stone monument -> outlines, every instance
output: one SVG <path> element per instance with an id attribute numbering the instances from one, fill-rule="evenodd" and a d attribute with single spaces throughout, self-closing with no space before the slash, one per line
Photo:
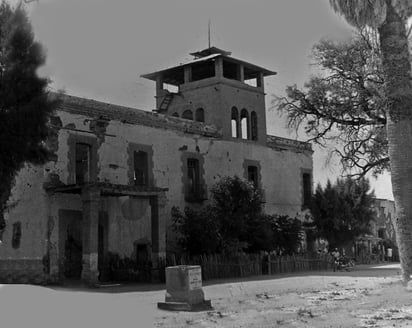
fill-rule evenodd
<path id="1" fill-rule="evenodd" d="M 166 267 L 166 291 L 165 302 L 158 303 L 158 308 L 167 310 L 182 311 L 195 311 L 208 310 L 212 309 L 210 300 L 205 300 L 202 285 L 201 267 L 196 265 L 182 265 L 178 266 Z"/>

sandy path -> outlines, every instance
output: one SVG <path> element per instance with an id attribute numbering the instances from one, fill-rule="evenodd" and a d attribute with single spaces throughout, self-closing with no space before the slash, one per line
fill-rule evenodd
<path id="1" fill-rule="evenodd" d="M 387 273 L 373 272 L 343 275 L 339 273 L 319 276 L 312 275 L 308 276 L 288 277 L 278 279 L 218 284 L 204 287 L 206 298 L 212 300 L 213 311 L 195 313 L 158 311 L 155 327 L 334 327 L 412 327 L 412 294 L 401 285 L 397 271 L 392 270 Z"/>

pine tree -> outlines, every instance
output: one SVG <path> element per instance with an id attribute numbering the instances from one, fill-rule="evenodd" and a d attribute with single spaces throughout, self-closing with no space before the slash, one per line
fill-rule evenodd
<path id="1" fill-rule="evenodd" d="M 37 69 L 45 63 L 45 56 L 42 46 L 35 40 L 33 30 L 25 9 L 21 3 L 14 8 L 3 0 L 0 6 L 0 231 L 5 229 L 4 213 L 5 207 L 10 194 L 14 178 L 25 162 L 39 164 L 47 160 L 49 153 L 44 142 L 49 132 L 47 125 L 50 116 L 57 104 L 57 100 L 51 100 L 47 92 L 48 79 L 37 76 Z"/>

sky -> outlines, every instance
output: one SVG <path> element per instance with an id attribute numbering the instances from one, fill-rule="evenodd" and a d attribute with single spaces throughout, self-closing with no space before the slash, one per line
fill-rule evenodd
<path id="1" fill-rule="evenodd" d="M 192 59 L 188 53 L 206 48 L 208 44 L 208 20 L 211 22 L 210 45 L 232 52 L 232 56 L 278 72 L 276 76 L 267 78 L 265 82 L 268 134 L 304 140 L 307 136 L 285 129 L 285 120 L 271 105 L 273 97 L 283 95 L 287 85 L 296 84 L 301 87 L 315 71 L 310 56 L 312 46 L 322 38 L 344 40 L 350 37 L 352 29 L 330 9 L 328 0 L 115 0 L 39 0 L 26 4 L 37 40 L 41 42 L 47 51 L 47 63 L 38 73 L 52 79 L 51 87 L 55 90 L 63 90 L 69 94 L 151 111 L 155 106 L 154 96 L 155 90 L 154 82 L 143 79 L 140 75 L 183 63 Z M 315 148 L 314 159 L 314 182 L 324 184 L 329 177 L 333 181 L 341 172 L 336 160 L 326 165 L 327 152 Z M 376 197 L 393 199 L 389 175 L 371 180 Z M 12 4 L 18 0 L 10 0 Z"/>

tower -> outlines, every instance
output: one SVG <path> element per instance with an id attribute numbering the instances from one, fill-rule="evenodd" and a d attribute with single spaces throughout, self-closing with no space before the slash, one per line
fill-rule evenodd
<path id="1" fill-rule="evenodd" d="M 156 82 L 156 110 L 160 113 L 214 125 L 220 129 L 224 139 L 241 139 L 266 144 L 266 121 L 264 83 L 264 77 L 277 74 L 276 73 L 247 62 L 232 57 L 231 53 L 215 47 L 211 47 L 191 54 L 195 58 L 190 62 L 177 66 L 151 73 L 141 76 Z"/>

